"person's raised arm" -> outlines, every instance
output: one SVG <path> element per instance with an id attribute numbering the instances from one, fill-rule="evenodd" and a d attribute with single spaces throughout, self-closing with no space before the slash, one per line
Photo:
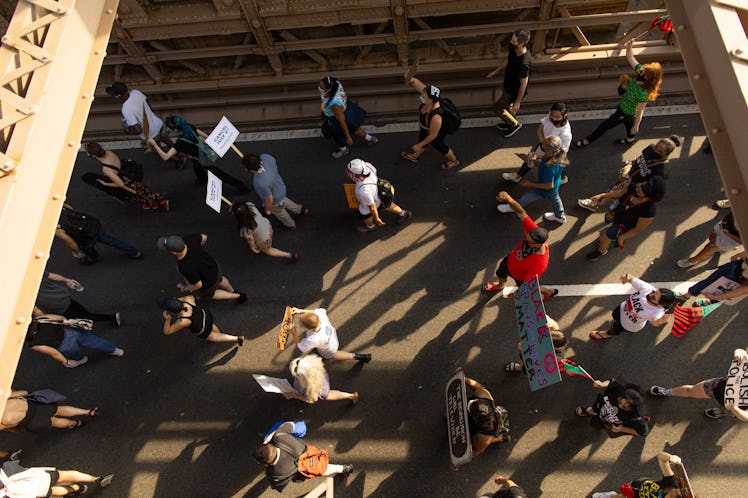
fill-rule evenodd
<path id="1" fill-rule="evenodd" d="M 524 220 L 527 216 L 527 214 L 523 207 L 505 191 L 501 191 L 497 196 L 497 200 L 502 203 L 507 203 L 518 217 L 520 220 Z"/>
<path id="2" fill-rule="evenodd" d="M 639 63 L 635 57 L 633 53 L 633 46 L 634 40 L 630 39 L 625 43 L 626 51 L 626 57 L 628 62 L 634 69 Z"/>
<path id="3" fill-rule="evenodd" d="M 425 91 L 426 85 L 416 77 L 411 77 L 409 83 L 409 85 L 414 87 L 414 89 L 420 93 L 424 92 Z"/>
<path id="4" fill-rule="evenodd" d="M 670 454 L 662 450 L 657 456 L 659 466 L 663 477 L 669 477 L 675 475 L 671 467 L 671 464 L 681 464 L 681 459 L 679 456 Z"/>

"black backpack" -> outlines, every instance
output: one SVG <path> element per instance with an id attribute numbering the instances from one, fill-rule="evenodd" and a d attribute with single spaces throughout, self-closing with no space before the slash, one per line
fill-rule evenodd
<path id="1" fill-rule="evenodd" d="M 440 98 L 440 105 L 443 110 L 442 116 L 443 118 L 443 126 L 447 134 L 451 134 L 457 131 L 461 125 L 461 116 L 455 104 L 448 98 Z"/>
<path id="2" fill-rule="evenodd" d="M 378 178 L 377 183 L 378 195 L 383 207 L 388 208 L 393 203 L 395 191 L 391 183 L 387 180 L 382 178 Z"/>
<path id="3" fill-rule="evenodd" d="M 101 224 L 99 220 L 87 214 L 67 209 L 63 207 L 58 224 L 74 241 L 80 245 L 86 245 L 92 242 L 96 241 L 101 231 Z"/>
<path id="4" fill-rule="evenodd" d="M 125 159 L 121 161 L 121 166 L 120 171 L 126 176 L 131 179 L 137 181 L 142 181 L 144 174 L 143 166 L 139 163 L 131 159 Z"/>

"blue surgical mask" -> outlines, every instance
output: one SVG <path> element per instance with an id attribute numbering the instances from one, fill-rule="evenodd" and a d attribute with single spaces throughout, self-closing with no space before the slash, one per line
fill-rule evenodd
<path id="1" fill-rule="evenodd" d="M 427 99 L 422 96 L 419 96 L 419 100 L 421 104 L 427 104 Z"/>
<path id="2" fill-rule="evenodd" d="M 326 91 L 326 90 L 319 86 L 318 85 L 317 89 L 320 94 L 324 94 Z"/>

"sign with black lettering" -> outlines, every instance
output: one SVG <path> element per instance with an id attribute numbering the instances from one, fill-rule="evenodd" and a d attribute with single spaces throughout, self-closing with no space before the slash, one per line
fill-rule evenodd
<path id="1" fill-rule="evenodd" d="M 748 408 L 748 362 L 740 362 L 733 360 L 728 371 L 724 397 L 725 403 L 732 401 L 734 405 L 743 408 Z"/>
<path id="2" fill-rule="evenodd" d="M 453 466 L 457 466 L 466 464 L 470 462 L 472 458 L 472 445 L 468 427 L 467 416 L 467 402 L 465 380 L 464 372 L 460 371 L 448 381 L 446 388 L 446 404 L 447 414 L 448 436 L 451 462 Z"/>
<path id="3" fill-rule="evenodd" d="M 224 115 L 219 123 L 205 140 L 206 143 L 222 158 L 237 138 L 239 134 L 238 130 Z"/>
<path id="4" fill-rule="evenodd" d="M 708 286 L 702 290 L 702 294 L 707 294 L 721 295 L 730 292 L 739 288 L 741 284 L 724 276 L 721 276 Z M 732 306 L 743 300 L 746 296 L 745 295 L 723 301 L 722 302 L 727 305 Z"/>
<path id="5" fill-rule="evenodd" d="M 522 349 L 522 359 L 532 391 L 536 391 L 562 381 L 543 304 L 539 281 L 536 276 L 521 285 L 514 295 L 515 316 L 519 327 L 519 333 Z"/>

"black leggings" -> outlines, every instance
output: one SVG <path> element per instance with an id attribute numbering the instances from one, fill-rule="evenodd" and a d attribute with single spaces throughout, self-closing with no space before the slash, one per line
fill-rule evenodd
<path id="1" fill-rule="evenodd" d="M 112 321 L 112 314 L 103 314 L 90 312 L 75 300 L 71 299 L 68 308 L 61 315 L 67 318 L 89 319 L 95 321 Z"/>
<path id="2" fill-rule="evenodd" d="M 231 185 L 241 192 L 247 191 L 247 188 L 242 181 L 227 173 L 214 165 L 208 166 L 207 167 L 203 166 L 194 158 L 190 158 L 193 165 L 193 169 L 198 181 L 201 183 L 207 183 L 208 176 L 206 172 L 210 171 L 223 182 Z"/>
<path id="3" fill-rule="evenodd" d="M 627 134 L 627 138 L 630 139 L 634 138 L 634 134 L 631 133 L 631 129 L 633 128 L 635 120 L 635 115 L 627 115 L 622 111 L 620 107 L 617 107 L 615 112 L 599 125 L 591 134 L 587 136 L 587 141 L 591 143 L 601 137 L 605 132 L 621 123 L 623 123 L 626 128 Z"/>

